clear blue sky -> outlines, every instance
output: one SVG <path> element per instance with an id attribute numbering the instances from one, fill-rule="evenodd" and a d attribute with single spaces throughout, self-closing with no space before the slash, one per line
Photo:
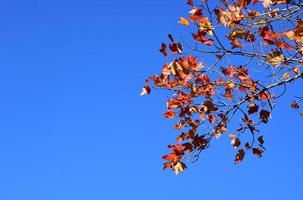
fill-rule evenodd
<path id="1" fill-rule="evenodd" d="M 112 200 L 129 199 L 133 200 L 178 199 L 244 199 L 248 200 L 263 199 L 303 199 L 303 158 L 302 154 L 303 140 L 303 122 L 296 112 L 289 108 L 290 98 L 281 99 L 268 126 L 263 128 L 267 150 L 261 160 L 249 155 L 241 165 L 233 165 L 233 158 L 236 152 L 226 140 L 215 142 L 212 146 L 201 158 L 199 162 L 189 165 L 189 170 L 178 176 L 169 171 L 163 171 L 161 156 L 167 152 L 166 145 L 174 141 L 176 133 L 171 127 L 173 122 L 162 117 L 166 97 L 160 92 L 154 92 L 149 98 L 139 96 L 146 77 L 157 72 L 165 61 L 158 51 L 161 41 L 166 38 L 167 33 L 179 34 L 184 29 L 176 23 L 180 15 L 185 15 L 188 9 L 182 0 L 149 1 L 135 0 L 124 1 L 86 0 L 2 0 L 0 4 L 0 191 L 0 200 Z M 302 86 L 289 88 L 288 94 L 302 93 Z"/>

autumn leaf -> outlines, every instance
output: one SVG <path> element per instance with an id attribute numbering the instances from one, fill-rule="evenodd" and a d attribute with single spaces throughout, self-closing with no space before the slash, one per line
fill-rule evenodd
<path id="1" fill-rule="evenodd" d="M 164 113 L 164 115 L 166 118 L 173 119 L 175 116 L 176 115 L 175 112 L 171 111 L 173 110 L 168 110 L 168 111 Z"/>
<path id="2" fill-rule="evenodd" d="M 245 155 L 245 153 L 243 149 L 238 150 L 238 153 L 236 155 L 235 160 L 234 160 L 236 164 L 242 163 L 241 162 L 243 159 Z"/>
<path id="3" fill-rule="evenodd" d="M 169 45 L 169 48 L 174 55 L 182 53 L 182 45 L 179 43 L 173 43 Z"/>
<path id="4" fill-rule="evenodd" d="M 142 88 L 142 93 L 141 91 L 140 96 L 143 96 L 147 94 L 150 94 L 151 90 L 149 86 L 146 86 Z"/>
<path id="5" fill-rule="evenodd" d="M 294 100 L 291 104 L 291 108 L 295 109 L 299 109 L 300 108 L 299 104 L 295 101 Z"/>
<path id="6" fill-rule="evenodd" d="M 218 110 L 218 108 L 214 105 L 212 101 L 208 100 L 207 100 L 202 104 L 202 108 L 203 107 L 205 112 L 214 112 Z"/>
<path id="7" fill-rule="evenodd" d="M 167 162 L 163 164 L 163 169 L 166 170 L 164 169 L 172 168 L 173 164 L 173 162 Z"/>
<path id="8" fill-rule="evenodd" d="M 253 154 L 259 157 L 260 159 L 262 157 L 263 151 L 261 148 L 252 148 Z"/>
<path id="9" fill-rule="evenodd" d="M 166 57 L 172 55 L 170 60 L 160 66 L 159 73 L 148 78 L 153 82 L 153 88 L 161 90 L 168 94 L 167 109 L 163 114 L 166 118 L 177 119 L 173 127 L 178 133 L 174 144 L 167 145 L 170 152 L 162 157 L 165 161 L 163 165 L 163 169 L 170 169 L 177 174 L 183 171 L 187 167 L 182 161 L 198 159 L 200 154 L 211 145 L 215 138 L 219 139 L 223 133 L 234 130 L 238 132 L 228 134 L 232 147 L 238 149 L 234 160 L 236 164 L 241 163 L 248 150 L 261 159 L 265 150 L 263 135 L 259 136 L 259 128 L 262 123 L 268 123 L 272 113 L 278 104 L 279 97 L 284 95 L 283 91 L 291 84 L 297 83 L 302 78 L 301 69 L 303 62 L 303 22 L 301 15 L 303 11 L 303 7 L 289 0 L 219 0 L 214 3 L 206 0 L 187 0 L 186 2 L 189 7 L 189 17 L 180 17 L 178 23 L 185 26 L 192 26 L 188 31 L 192 37 L 181 37 L 182 42 L 175 41 L 172 35 L 168 34 L 169 42 L 161 44 L 160 52 Z M 289 105 L 294 109 L 300 109 L 301 98 L 297 96 L 295 100 Z M 147 82 L 140 95 L 149 94 L 151 89 Z M 302 115 L 302 110 L 297 110 Z"/>
<path id="10" fill-rule="evenodd" d="M 297 75 L 299 75 L 301 73 L 299 68 L 298 67 L 294 67 L 296 68 L 293 68 L 293 72 Z"/>
<path id="11" fill-rule="evenodd" d="M 183 162 L 180 162 L 176 163 L 173 167 L 173 169 L 176 175 L 177 175 L 181 172 L 183 172 L 186 167 L 186 166 Z"/>
<path id="12" fill-rule="evenodd" d="M 294 31 L 294 38 L 295 38 L 297 42 L 303 42 L 303 21 L 299 21 Z"/>
<path id="13" fill-rule="evenodd" d="M 260 120 L 261 118 L 262 122 L 267 123 L 269 119 L 271 116 L 270 117 L 270 112 L 266 110 L 261 110 L 260 113 Z"/>
<path id="14" fill-rule="evenodd" d="M 190 20 L 194 22 L 198 20 L 203 16 L 202 11 L 200 8 L 196 7 L 195 7 L 188 13 L 192 14 L 190 16 Z"/>
<path id="15" fill-rule="evenodd" d="M 192 34 L 192 35 L 194 39 L 195 40 L 200 42 L 204 44 L 209 46 L 213 44 L 213 40 L 211 39 L 207 39 L 206 36 L 206 32 L 204 31 L 199 30 L 196 34 Z"/>
<path id="16" fill-rule="evenodd" d="M 208 18 L 204 17 L 201 17 L 199 20 L 198 25 L 200 30 L 206 32 L 207 34 L 212 36 L 213 35 L 213 31 L 214 29 L 211 23 L 212 22 L 209 22 Z"/>
<path id="17" fill-rule="evenodd" d="M 283 74 L 282 79 L 286 79 L 291 75 L 289 74 L 291 73 L 287 72 Z"/>
<path id="18" fill-rule="evenodd" d="M 243 46 L 243 44 L 238 41 L 240 40 L 235 39 L 233 40 L 232 40 L 231 44 L 233 49 L 234 48 L 242 48 Z"/>
<path id="19" fill-rule="evenodd" d="M 259 106 L 255 104 L 251 104 L 247 107 L 249 108 L 248 112 L 249 114 L 253 114 L 257 112 L 259 107 Z"/>
<path id="20" fill-rule="evenodd" d="M 166 57 L 168 57 L 167 49 L 167 45 L 164 43 L 162 43 L 161 48 L 159 51 Z"/>
<path id="21" fill-rule="evenodd" d="M 267 57 L 267 59 L 266 59 L 268 63 L 276 67 L 278 67 L 285 59 L 284 55 L 281 52 L 277 51 L 272 51 Z"/>
<path id="22" fill-rule="evenodd" d="M 143 96 L 151 93 L 151 88 L 149 86 L 149 82 L 150 81 L 146 80 L 146 87 L 145 85 L 142 89 L 142 93 L 141 91 L 140 96 Z"/>
<path id="23" fill-rule="evenodd" d="M 238 148 L 240 146 L 241 142 L 239 138 L 234 138 L 231 140 L 231 144 L 232 144 L 234 148 Z"/>
<path id="24" fill-rule="evenodd" d="M 257 140 L 258 140 L 258 141 L 262 146 L 264 143 L 264 141 L 263 136 L 259 136 Z"/>
<path id="25" fill-rule="evenodd" d="M 182 16 L 178 22 L 180 24 L 185 26 L 189 26 L 190 25 L 188 20 L 185 18 L 183 17 Z"/>

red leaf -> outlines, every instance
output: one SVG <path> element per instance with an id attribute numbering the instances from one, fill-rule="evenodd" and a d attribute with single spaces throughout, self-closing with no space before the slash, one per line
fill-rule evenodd
<path id="1" fill-rule="evenodd" d="M 164 113 L 164 115 L 166 118 L 170 118 L 171 119 L 175 117 L 175 112 L 171 111 L 173 110 L 168 110 L 168 111 Z"/>
<path id="2" fill-rule="evenodd" d="M 182 45 L 179 43 L 173 43 L 169 45 L 170 50 L 171 50 L 174 55 L 178 54 L 182 52 Z"/>
<path id="3" fill-rule="evenodd" d="M 169 154 L 162 156 L 162 159 L 174 162 L 176 162 L 180 159 L 179 158 L 175 153 L 170 153 L 172 154 Z"/>
<path id="4" fill-rule="evenodd" d="M 213 40 L 211 39 L 207 39 L 206 36 L 206 32 L 199 30 L 196 34 L 192 34 L 192 35 L 194 39 L 195 40 L 203 43 L 204 44 L 208 45 L 209 46 L 213 44 Z"/>

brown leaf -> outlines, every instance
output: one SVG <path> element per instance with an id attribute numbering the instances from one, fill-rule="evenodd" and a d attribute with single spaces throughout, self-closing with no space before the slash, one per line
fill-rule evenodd
<path id="1" fill-rule="evenodd" d="M 264 140 L 263 136 L 259 136 L 258 139 L 259 142 L 262 146 L 264 144 Z"/>
<path id="2" fill-rule="evenodd" d="M 143 96 L 147 94 L 150 94 L 151 90 L 149 86 L 146 86 L 142 88 L 142 93 L 141 91 L 140 96 Z"/>
<path id="3" fill-rule="evenodd" d="M 245 153 L 243 149 L 238 150 L 238 153 L 236 155 L 235 160 L 234 160 L 236 164 L 239 164 L 243 159 L 245 155 Z"/>
<path id="4" fill-rule="evenodd" d="M 261 110 L 260 113 L 260 120 L 261 118 L 262 122 L 267 123 L 269 119 L 271 116 L 269 111 L 265 110 Z"/>
<path id="5" fill-rule="evenodd" d="M 252 148 L 253 152 L 253 154 L 259 157 L 260 159 L 262 157 L 263 151 L 261 148 Z"/>
<path id="6" fill-rule="evenodd" d="M 232 144 L 234 148 L 238 148 L 240 146 L 241 142 L 239 138 L 235 138 L 231 140 L 231 144 Z"/>
<path id="7" fill-rule="evenodd" d="M 211 100 L 207 100 L 205 101 L 204 101 L 203 105 L 202 103 L 205 112 L 214 112 L 218 110 L 218 107 L 214 106 L 213 102 Z"/>
<path id="8" fill-rule="evenodd" d="M 247 107 L 249 108 L 248 113 L 251 114 L 256 113 L 258 110 L 259 106 L 255 104 L 251 104 Z"/>
<path id="9" fill-rule="evenodd" d="M 169 45 L 170 50 L 171 50 L 174 55 L 182 53 L 182 45 L 179 43 L 173 43 Z"/>
<path id="10" fill-rule="evenodd" d="M 299 109 L 300 107 L 296 101 L 293 101 L 291 104 L 291 108 L 295 109 Z"/>
<path id="11" fill-rule="evenodd" d="M 142 93 L 141 91 L 140 96 L 144 96 L 144 95 L 152 93 L 151 92 L 151 88 L 149 86 L 149 82 L 150 81 L 146 80 L 146 87 L 145 85 L 142 89 Z"/>
<path id="12" fill-rule="evenodd" d="M 167 49 L 167 45 L 164 43 L 162 43 L 161 48 L 159 51 L 166 57 L 168 57 Z"/>

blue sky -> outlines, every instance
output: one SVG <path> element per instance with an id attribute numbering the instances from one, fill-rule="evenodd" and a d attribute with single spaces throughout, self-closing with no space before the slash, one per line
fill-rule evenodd
<path id="1" fill-rule="evenodd" d="M 218 141 L 194 164 L 189 164 L 189 170 L 177 176 L 169 171 L 163 171 L 161 156 L 167 152 L 166 145 L 174 141 L 176 133 L 172 128 L 172 122 L 162 117 L 162 113 L 165 109 L 165 95 L 155 91 L 148 98 L 139 96 L 146 77 L 159 71 L 165 61 L 158 51 L 161 41 L 166 38 L 167 33 L 180 34 L 185 30 L 176 23 L 180 15 L 185 15 L 188 9 L 182 1 L 169 0 L 143 1 L 136 0 L 120 1 L 86 0 L 87 1 L 55 0 L 8 0 L 0 2 L 0 150 L 0 200 L 111 200 L 130 199 L 134 200 L 165 199 L 243 199 L 249 200 L 262 199 L 303 199 L 302 183 L 303 177 L 302 135 L 303 123 L 298 114 L 289 108 L 291 97 L 285 97 L 280 100 L 268 126 L 262 128 L 265 135 L 267 150 L 261 160 L 249 155 L 241 165 L 233 165 L 234 151 L 227 140 Z M 302 90 L 302 85 L 289 87 L 288 94 L 293 95 Z"/>

